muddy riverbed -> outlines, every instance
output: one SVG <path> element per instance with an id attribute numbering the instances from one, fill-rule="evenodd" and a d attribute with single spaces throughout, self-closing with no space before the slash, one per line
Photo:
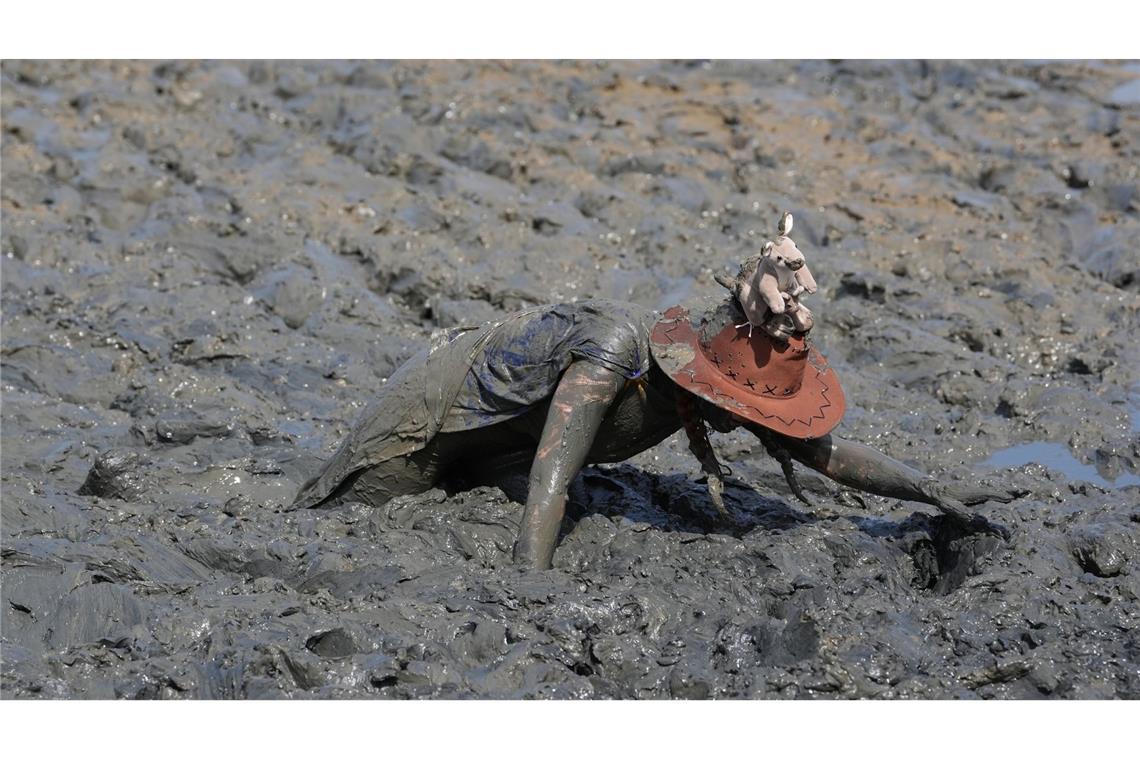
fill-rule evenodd
<path id="1" fill-rule="evenodd" d="M 803 697 L 1140 698 L 1140 69 L 1135 64 L 1021 63 L 5 63 L 2 69 L 2 696 L 10 698 Z M 741 435 L 716 435 L 713 443 L 734 472 L 725 496 L 741 527 L 720 526 L 681 435 L 623 464 L 590 468 L 578 479 L 552 572 L 519 572 L 508 560 L 521 507 L 497 489 L 401 497 L 383 508 L 284 509 L 393 370 L 441 328 L 493 320 L 524 306 L 597 296 L 660 308 L 721 290 L 713 279 L 771 237 L 781 210 L 795 213 L 796 237 L 818 280 L 815 339 L 843 380 L 850 408 L 838 431 L 948 480 L 978 480 L 1027 492 L 1011 504 L 979 507 L 1013 538 L 961 534 L 924 506 L 849 493 L 800 469 L 814 508 L 797 503 L 764 450 Z"/>

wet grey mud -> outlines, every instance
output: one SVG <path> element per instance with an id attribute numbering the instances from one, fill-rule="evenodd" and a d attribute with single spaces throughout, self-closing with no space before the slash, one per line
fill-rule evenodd
<path id="1" fill-rule="evenodd" d="M 1139 313 L 1140 307 L 1140 105 L 1136 65 L 1061 63 L 58 63 L 3 62 L 2 691 L 4 698 L 811 697 L 1140 697 Z M 493 321 L 525 306 L 587 298 L 621 299 L 660 310 L 686 299 L 723 293 L 714 279 L 760 247 L 785 209 L 818 283 L 813 337 L 842 379 L 850 407 L 837 432 L 946 479 L 1024 489 L 1025 497 L 978 510 L 1013 532 L 1010 540 L 959 531 L 928 507 L 850 493 L 800 468 L 813 508 L 793 500 L 776 463 L 743 434 L 714 435 L 713 444 L 732 472 L 723 494 L 740 527 L 721 527 L 682 434 L 624 463 L 587 468 L 576 481 L 551 572 L 521 572 L 509 561 L 522 506 L 494 488 L 401 497 L 380 508 L 285 509 L 392 372 L 442 328 Z M 1062 445 L 1076 471 L 1014 459 L 993 455 L 1032 443 Z"/>

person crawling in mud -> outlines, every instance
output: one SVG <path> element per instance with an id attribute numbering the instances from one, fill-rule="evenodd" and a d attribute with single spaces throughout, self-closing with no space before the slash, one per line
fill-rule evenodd
<path id="1" fill-rule="evenodd" d="M 947 485 L 867 447 L 832 434 L 844 413 L 845 399 L 836 374 L 787 314 L 770 314 L 754 333 L 738 299 L 733 295 L 669 309 L 661 316 L 634 304 L 602 300 L 550 305 L 525 310 L 481 328 L 449 330 L 395 372 L 331 459 L 300 490 L 293 508 L 311 508 L 346 499 L 377 506 L 396 496 L 422 492 L 439 485 L 502 485 L 529 468 L 526 504 L 514 552 L 515 562 L 539 569 L 550 568 L 571 482 L 585 464 L 618 462 L 650 448 L 682 428 L 709 479 L 710 495 L 723 516 L 727 517 L 720 494 L 723 472 L 708 441 L 707 427 L 724 433 L 740 426 L 757 437 L 769 454 L 779 461 L 794 495 L 806 502 L 792 469 L 795 460 L 846 486 L 873 494 L 932 505 L 970 529 L 1006 536 L 1005 530 L 970 512 L 968 506 L 991 500 L 1009 502 L 1015 494 L 976 485 Z"/>

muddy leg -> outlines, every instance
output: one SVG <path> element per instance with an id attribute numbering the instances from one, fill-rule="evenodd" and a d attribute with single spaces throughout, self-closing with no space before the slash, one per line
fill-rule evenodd
<path id="1" fill-rule="evenodd" d="M 405 456 L 395 458 L 360 471 L 347 479 L 326 501 L 341 497 L 345 500 L 361 502 L 373 506 L 380 506 L 396 496 L 421 493 L 435 487 L 439 481 L 443 463 L 437 442 L 433 441 L 424 449 Z"/>
<path id="2" fill-rule="evenodd" d="M 809 441 L 780 437 L 780 444 L 797 460 L 837 482 L 868 493 L 929 504 L 974 529 L 1007 536 L 1005 529 L 992 525 L 979 516 L 970 512 L 964 502 L 978 503 L 985 500 L 1008 501 L 1015 495 L 1006 491 L 995 491 L 979 487 L 957 488 L 941 484 L 938 480 L 862 444 L 829 435 Z"/>
<path id="3" fill-rule="evenodd" d="M 622 376 L 603 367 L 585 362 L 576 362 L 565 372 L 554 394 L 530 473 L 528 496 L 514 556 L 516 562 L 538 569 L 550 568 L 557 537 L 565 509 L 568 486 L 583 465 L 607 410 L 625 383 Z"/>

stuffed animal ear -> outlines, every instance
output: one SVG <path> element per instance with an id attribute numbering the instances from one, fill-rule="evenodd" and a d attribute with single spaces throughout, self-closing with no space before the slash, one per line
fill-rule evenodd
<path id="1" fill-rule="evenodd" d="M 762 249 L 762 255 L 766 256 L 770 255 L 775 246 L 775 244 L 771 241 L 767 241 L 764 245 Z"/>
<path id="2" fill-rule="evenodd" d="M 781 218 L 778 225 L 778 232 L 780 236 L 788 236 L 792 230 L 793 224 L 793 218 L 791 212 L 785 212 Z"/>

